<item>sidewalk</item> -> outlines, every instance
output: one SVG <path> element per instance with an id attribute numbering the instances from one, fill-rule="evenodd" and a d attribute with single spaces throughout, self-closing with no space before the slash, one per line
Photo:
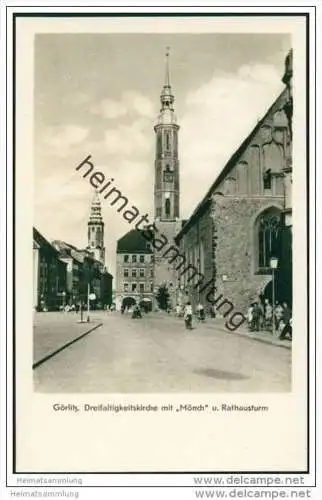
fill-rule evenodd
<path id="1" fill-rule="evenodd" d="M 247 325 L 243 324 L 234 331 L 228 329 L 225 325 L 226 322 L 224 318 L 217 318 L 215 319 L 208 316 L 207 315 L 206 320 L 202 325 L 209 330 L 218 330 L 230 334 L 246 337 L 255 341 L 261 342 L 288 349 L 292 349 L 292 341 L 288 340 L 279 340 L 277 335 L 273 336 L 272 332 L 268 331 L 252 332 L 249 331 Z M 169 315 L 166 313 L 162 314 L 158 313 L 160 318 L 169 319 L 174 317 L 173 313 Z M 194 325 L 199 323 L 194 315 Z"/>
<path id="2" fill-rule="evenodd" d="M 33 364 L 37 363 L 44 358 L 80 336 L 96 328 L 102 324 L 101 319 L 105 316 L 103 311 L 94 311 L 90 313 L 90 322 L 80 323 L 80 314 L 74 313 L 55 312 L 35 313 L 34 317 L 33 336 Z M 84 317 L 86 320 L 86 313 Z"/>
<path id="3" fill-rule="evenodd" d="M 291 349 L 292 347 L 292 341 L 288 340 L 279 340 L 277 335 L 273 336 L 272 332 L 268 331 L 253 332 L 249 331 L 245 324 L 242 325 L 234 331 L 230 331 L 229 329 L 225 327 L 225 323 L 224 319 L 213 319 L 209 318 L 208 321 L 212 325 L 219 329 L 228 333 L 237 335 L 247 337 L 256 341 L 262 342 L 284 348 Z"/>

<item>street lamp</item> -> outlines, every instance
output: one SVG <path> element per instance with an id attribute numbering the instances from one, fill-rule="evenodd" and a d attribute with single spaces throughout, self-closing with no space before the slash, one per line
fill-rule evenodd
<path id="1" fill-rule="evenodd" d="M 277 258 L 272 256 L 270 259 L 270 267 L 272 270 L 272 313 L 273 311 L 272 317 L 273 325 L 272 323 L 273 337 L 275 334 L 275 319 L 274 315 L 275 303 L 275 272 L 278 266 L 278 260 Z"/>

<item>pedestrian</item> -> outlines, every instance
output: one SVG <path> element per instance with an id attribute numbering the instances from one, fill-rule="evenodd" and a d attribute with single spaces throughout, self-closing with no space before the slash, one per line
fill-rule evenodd
<path id="1" fill-rule="evenodd" d="M 282 319 L 283 315 L 283 308 L 279 302 L 277 301 L 276 301 L 274 309 L 274 316 L 273 320 L 275 321 L 275 327 L 276 331 L 278 331 L 280 327 L 280 323 Z"/>
<path id="2" fill-rule="evenodd" d="M 197 308 L 197 316 L 199 321 L 204 321 L 205 319 L 204 306 L 200 303 L 198 303 Z"/>
<path id="3" fill-rule="evenodd" d="M 266 298 L 265 300 L 264 309 L 264 313 L 265 323 L 264 321 L 265 329 L 266 327 L 269 331 L 272 327 L 273 311 L 273 309 L 269 301 L 270 300 Z"/>
<path id="4" fill-rule="evenodd" d="M 179 317 L 181 316 L 181 307 L 178 303 L 176 306 L 176 316 Z"/>
<path id="5" fill-rule="evenodd" d="M 250 304 L 247 311 L 247 318 L 248 326 L 250 330 L 252 329 L 253 321 L 253 304 Z"/>
<path id="6" fill-rule="evenodd" d="M 258 303 L 256 301 L 253 305 L 253 312 L 252 327 L 252 331 L 254 331 L 258 332 L 260 329 L 260 321 L 262 316 L 262 312 L 260 307 Z"/>
<path id="7" fill-rule="evenodd" d="M 291 310 L 286 302 L 284 302 L 283 305 L 283 314 L 282 318 L 283 320 L 284 326 L 279 337 L 280 340 L 286 339 L 285 338 L 288 333 L 292 339 L 292 314 Z"/>
<path id="8" fill-rule="evenodd" d="M 188 301 L 185 307 L 184 313 L 184 317 L 185 325 L 186 329 L 192 329 L 192 318 L 193 312 L 191 303 Z"/>

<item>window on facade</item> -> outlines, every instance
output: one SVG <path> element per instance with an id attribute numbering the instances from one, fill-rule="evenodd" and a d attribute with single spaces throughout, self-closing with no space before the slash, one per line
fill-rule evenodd
<path id="1" fill-rule="evenodd" d="M 161 217 L 161 209 L 162 208 L 158 207 L 156 209 L 156 217 Z"/>
<path id="2" fill-rule="evenodd" d="M 272 181 L 271 170 L 269 169 L 265 171 L 263 177 L 263 182 L 264 190 L 270 190 L 272 186 L 271 185 Z"/>
<path id="3" fill-rule="evenodd" d="M 124 283 L 123 286 L 123 288 L 124 292 L 128 292 L 129 288 L 129 287 L 128 283 Z"/>
<path id="4" fill-rule="evenodd" d="M 150 271 L 150 277 L 153 278 L 154 276 L 154 272 L 152 268 Z"/>
<path id="5" fill-rule="evenodd" d="M 199 268 L 199 272 L 202 274 L 204 274 L 204 264 L 205 256 L 204 247 L 204 243 L 201 239 L 200 244 L 199 251 L 200 257 Z"/>
<path id="6" fill-rule="evenodd" d="M 137 255 L 132 255 L 132 262 L 135 263 L 137 262 Z"/>
<path id="7" fill-rule="evenodd" d="M 157 145 L 158 157 L 160 157 L 162 152 L 162 138 L 161 134 L 158 134 L 157 139 Z"/>
<path id="8" fill-rule="evenodd" d="M 145 287 L 144 283 L 140 283 L 139 286 L 139 290 L 140 292 L 144 292 L 145 291 Z"/>
<path id="9" fill-rule="evenodd" d="M 124 255 L 124 263 L 130 262 L 129 261 L 129 255 Z"/>
<path id="10" fill-rule="evenodd" d="M 166 216 L 170 217 L 171 208 L 171 204 L 170 199 L 167 198 L 165 201 L 165 212 Z"/>
<path id="11" fill-rule="evenodd" d="M 135 292 L 137 288 L 137 284 L 136 283 L 132 283 L 132 292 Z"/>
<path id="12" fill-rule="evenodd" d="M 140 255 L 140 259 L 139 257 L 140 263 L 144 263 L 145 261 L 145 256 L 144 255 Z"/>
<path id="13" fill-rule="evenodd" d="M 280 220 L 280 212 L 276 209 L 266 210 L 259 218 L 257 227 L 258 235 L 258 264 L 259 268 L 270 268 L 270 257 L 279 255 L 279 247 L 278 249 L 279 242 Z"/>
<path id="14" fill-rule="evenodd" d="M 169 150 L 170 148 L 170 143 L 169 132 L 166 132 L 165 135 L 166 149 Z"/>
<path id="15" fill-rule="evenodd" d="M 128 269 L 124 269 L 123 274 L 124 277 L 128 277 L 129 275 L 129 270 Z"/>
<path id="16" fill-rule="evenodd" d="M 132 269 L 132 277 L 136 278 L 137 276 L 137 270 L 136 269 Z"/>
<path id="17" fill-rule="evenodd" d="M 141 278 L 145 277 L 145 271 L 142 267 L 140 270 L 140 276 Z"/>
<path id="18" fill-rule="evenodd" d="M 150 284 L 150 292 L 152 293 L 154 291 L 154 287 L 152 281 Z"/>

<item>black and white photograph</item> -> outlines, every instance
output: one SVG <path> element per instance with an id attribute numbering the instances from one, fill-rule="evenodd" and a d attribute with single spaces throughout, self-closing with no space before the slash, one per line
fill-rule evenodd
<path id="1" fill-rule="evenodd" d="M 226 33 L 198 34 L 36 34 L 34 44 L 35 71 L 34 92 L 34 216 L 33 239 L 34 293 L 34 382 L 36 391 L 72 393 L 173 392 L 289 392 L 292 387 L 292 177 L 293 54 L 291 34 Z"/>
<path id="2" fill-rule="evenodd" d="M 281 473 L 304 473 L 309 468 L 308 405 L 309 391 L 308 370 L 315 352 L 308 326 L 309 302 L 309 219 L 315 194 L 309 180 L 308 62 L 310 57 L 305 16 L 223 15 L 74 15 L 16 17 L 14 29 L 14 150 L 15 264 L 13 360 L 13 427 L 15 434 L 13 468 L 18 474 L 88 474 L 87 484 L 92 485 L 93 475 L 100 474 L 100 485 L 132 484 L 134 473 L 138 484 L 149 486 L 150 474 L 170 475 L 158 480 L 162 486 L 172 474 L 181 474 L 182 485 L 190 486 L 188 474 Z"/>

